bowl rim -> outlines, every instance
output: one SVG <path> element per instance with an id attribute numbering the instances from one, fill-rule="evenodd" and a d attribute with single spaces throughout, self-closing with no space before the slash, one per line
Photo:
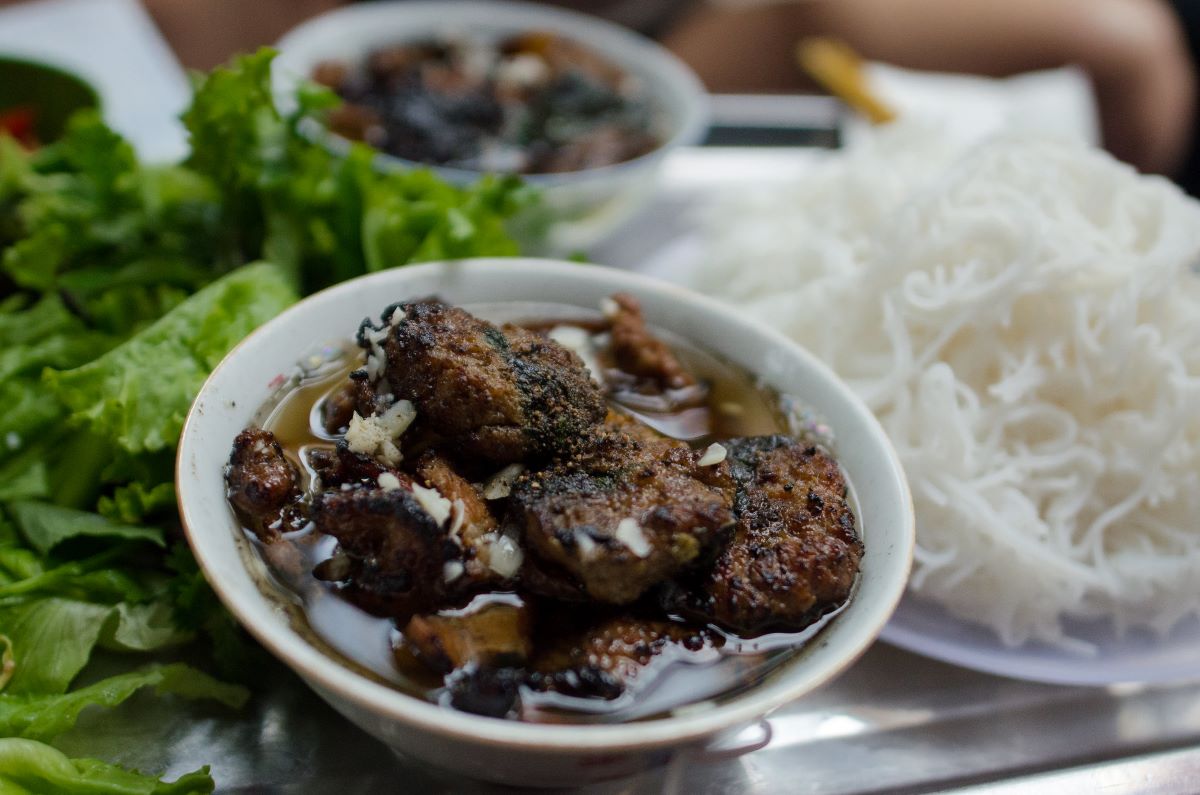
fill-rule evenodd
<path id="1" fill-rule="evenodd" d="M 18 54 L 0 54 L 0 70 L 8 68 L 23 68 L 36 70 L 56 79 L 60 79 L 73 83 L 87 95 L 88 104 L 79 106 L 77 110 L 92 109 L 102 113 L 105 109 L 103 99 L 99 90 L 93 83 L 77 72 L 70 68 L 55 62 L 45 61 L 35 57 L 28 57 Z"/>
<path id="2" fill-rule="evenodd" d="M 863 402 L 822 361 L 774 329 L 739 315 L 732 307 L 669 282 L 621 269 L 541 258 L 509 257 L 438 261 L 377 272 L 343 282 L 308 296 L 257 328 L 229 352 L 207 378 L 185 419 L 175 460 L 177 505 L 186 537 L 202 572 L 223 604 L 258 641 L 323 694 L 334 694 L 375 715 L 445 737 L 503 748 L 563 753 L 641 750 L 696 742 L 757 720 L 773 710 L 826 684 L 851 666 L 874 643 L 905 592 L 915 545 L 915 522 L 911 493 L 897 454 L 881 425 Z M 719 319 L 726 330 L 749 329 L 765 338 L 773 349 L 782 350 L 833 385 L 869 433 L 885 462 L 890 481 L 899 491 L 901 512 L 890 532 L 900 550 L 883 574 L 884 596 L 850 634 L 843 655 L 818 675 L 786 686 L 777 682 L 758 684 L 705 711 L 619 724 L 540 724 L 474 715 L 439 706 L 367 677 L 343 665 L 298 636 L 284 621 L 260 627 L 237 594 L 217 577 L 204 532 L 196 530 L 187 497 L 197 486 L 198 478 L 183 477 L 184 463 L 201 436 L 196 429 L 204 424 L 201 399 L 226 367 L 259 339 L 271 334 L 292 318 L 311 312 L 347 293 L 371 290 L 378 283 L 411 280 L 450 267 L 466 271 L 506 269 L 536 284 L 544 274 L 554 278 L 568 272 L 583 282 L 603 283 L 610 290 L 631 290 L 685 303 Z M 226 532 L 232 512 L 221 522 L 210 523 Z M 251 599 L 269 601 L 259 590 Z"/>
<path id="3" fill-rule="evenodd" d="M 488 19 L 494 22 L 513 22 L 514 27 L 534 28 L 524 20 L 535 18 L 554 25 L 556 30 L 614 61 L 612 54 L 603 50 L 593 39 L 620 41 L 626 50 L 638 53 L 648 70 L 660 73 L 669 85 L 669 91 L 682 99 L 685 107 L 675 132 L 648 152 L 631 159 L 608 165 L 566 172 L 517 174 L 470 169 L 406 159 L 365 144 L 372 152 L 374 165 L 383 170 L 428 169 L 456 185 L 469 184 L 488 174 L 514 174 L 530 185 L 543 187 L 607 179 L 652 163 L 678 147 L 698 144 L 710 126 L 708 94 L 698 77 L 680 58 L 653 39 L 605 19 L 569 9 L 512 0 L 406 0 L 402 2 L 386 1 L 342 6 L 314 16 L 286 32 L 274 45 L 279 54 L 272 70 L 272 95 L 282 113 L 294 108 L 293 92 L 309 75 L 288 72 L 297 44 L 346 19 L 376 19 L 382 24 L 395 24 L 395 42 L 428 37 L 429 28 L 421 27 L 405 32 L 403 25 L 405 17 L 457 9 L 451 13 Z M 358 143 L 333 132 L 318 120 L 310 117 L 302 120 L 299 129 L 338 155 L 344 156 Z M 453 24 L 445 23 L 444 28 L 453 29 Z"/>

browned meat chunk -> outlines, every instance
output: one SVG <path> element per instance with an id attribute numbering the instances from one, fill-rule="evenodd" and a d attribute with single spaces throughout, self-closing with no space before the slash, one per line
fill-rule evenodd
<path id="1" fill-rule="evenodd" d="M 589 598 L 585 588 L 577 578 L 562 567 L 544 560 L 533 554 L 525 555 L 518 577 L 520 587 L 530 593 L 564 602 L 588 602 Z"/>
<path id="2" fill-rule="evenodd" d="M 721 637 L 710 632 L 663 620 L 652 620 L 622 616 L 606 620 L 584 631 L 564 638 L 536 657 L 530 664 L 530 684 L 537 689 L 550 690 L 572 696 L 612 699 L 636 684 L 656 657 L 671 649 L 683 654 L 721 645 Z"/>
<path id="3" fill-rule="evenodd" d="M 277 539 L 280 533 L 303 525 L 303 512 L 298 503 L 300 495 L 297 472 L 285 455 L 272 432 L 249 427 L 236 437 L 225 473 L 228 497 L 244 526 L 265 542 Z"/>
<path id="4" fill-rule="evenodd" d="M 720 646 L 723 638 L 708 631 L 666 621 L 622 616 L 602 620 L 582 630 L 563 635 L 558 628 L 573 621 L 571 617 L 551 617 L 539 631 L 554 630 L 547 646 L 523 667 L 512 665 L 493 667 L 466 664 L 456 669 L 445 680 L 450 703 L 457 708 L 474 713 L 500 717 L 517 715 L 520 687 L 580 698 L 616 699 L 628 690 L 647 684 L 660 669 L 654 663 L 673 655 L 697 654 Z"/>
<path id="5" fill-rule="evenodd" d="M 433 670 L 443 674 L 470 665 L 489 667 L 521 666 L 529 656 L 531 647 L 530 626 L 527 608 L 522 603 L 489 601 L 477 608 L 471 607 L 452 614 L 414 616 L 403 629 L 403 643 L 417 658 Z"/>
<path id="6" fill-rule="evenodd" d="M 397 469 L 383 465 L 375 459 L 350 450 L 343 440 L 333 449 L 321 449 L 313 450 L 308 453 L 308 463 L 320 479 L 321 486 L 326 489 L 339 488 L 346 484 L 374 488 L 379 485 L 379 477 L 385 473 L 390 473 L 396 477 L 402 487 L 411 489 L 411 478 Z"/>
<path id="7" fill-rule="evenodd" d="M 435 520 L 407 489 L 399 488 L 385 489 L 356 486 L 323 492 L 315 501 L 312 515 L 317 530 L 339 539 L 339 552 L 332 560 L 339 563 L 326 566 L 316 573 L 348 582 L 347 594 L 365 609 L 380 615 L 405 616 L 440 606 L 447 594 L 444 572 L 446 562 L 457 560 L 457 552 L 448 541 L 441 523 Z"/>
<path id="8" fill-rule="evenodd" d="M 528 675 L 522 667 L 502 667 L 496 668 L 467 666 L 455 670 L 445 678 L 446 692 L 450 705 L 462 711 L 493 717 L 515 717 L 520 688 L 527 683 Z"/>
<path id="9" fill-rule="evenodd" d="M 739 491 L 735 507 L 739 519 L 731 543 L 719 554 L 712 569 L 682 593 L 675 591 L 676 607 L 744 634 L 775 628 L 801 629 L 848 599 L 861 561 L 862 545 L 855 528 L 855 520 L 846 499 L 847 487 L 837 462 L 817 448 L 805 446 L 786 436 L 768 436 L 725 442 Z"/>
<path id="10" fill-rule="evenodd" d="M 496 584 L 513 579 L 520 565 L 519 547 L 515 542 L 502 536 L 496 519 L 477 487 L 455 472 L 447 461 L 431 451 L 422 456 L 415 466 L 414 475 L 421 485 L 436 490 L 450 505 L 447 533 L 450 540 L 459 550 L 462 566 L 461 571 L 451 563 L 444 576 L 460 590 L 485 584 Z"/>
<path id="11" fill-rule="evenodd" d="M 351 594 L 368 609 L 393 616 L 440 607 L 448 601 L 458 601 L 484 586 L 494 586 L 513 579 L 521 564 L 504 553 L 520 554 L 517 544 L 500 533 L 497 522 L 476 487 L 455 473 L 444 459 L 429 451 L 414 464 L 412 476 L 348 450 L 343 442 L 335 450 L 310 453 L 310 461 L 327 490 L 317 496 L 313 517 L 318 530 L 339 539 L 339 553 L 317 573 L 325 578 L 350 582 Z"/>
<path id="12" fill-rule="evenodd" d="M 346 81 L 350 74 L 350 69 L 348 64 L 342 61 L 332 60 L 325 60 L 317 63 L 313 69 L 311 75 L 313 81 L 323 86 L 334 89 Z"/>
<path id="13" fill-rule="evenodd" d="M 681 572 L 715 544 L 734 521 L 731 508 L 732 486 L 727 465 L 698 466 L 700 454 L 682 443 L 641 431 L 635 433 L 621 427 L 603 426 L 595 431 L 576 454 L 559 460 L 541 472 L 527 474 L 515 483 L 507 521 L 520 528 L 528 546 L 539 556 L 563 568 L 582 582 L 589 595 L 600 601 L 619 604 L 631 603 L 650 587 Z"/>
<path id="14" fill-rule="evenodd" d="M 611 296 L 618 309 L 610 316 L 611 328 L 611 351 L 618 368 L 626 373 L 653 380 L 662 390 L 683 388 L 696 385 L 696 380 L 682 365 L 668 346 L 649 332 L 643 317 L 640 303 L 634 296 L 624 293 L 618 293 Z"/>
<path id="15" fill-rule="evenodd" d="M 363 141 L 374 144 L 383 140 L 386 136 L 382 118 L 377 111 L 368 107 L 346 103 L 329 110 L 326 116 L 326 122 L 330 130 L 341 136 L 357 141 Z"/>
<path id="16" fill-rule="evenodd" d="M 418 481 L 428 488 L 434 488 L 452 504 L 454 512 L 461 514 L 461 518 L 453 521 L 457 538 L 465 548 L 475 549 L 483 537 L 497 529 L 498 523 L 479 491 L 473 484 L 457 474 L 446 460 L 431 452 L 422 456 L 415 465 L 414 473 Z"/>
<path id="17" fill-rule="evenodd" d="M 396 320 L 383 344 L 386 355 L 386 377 L 394 396 L 414 402 L 419 424 L 440 434 L 450 450 L 467 461 L 480 459 L 497 465 L 545 457 L 566 449 L 605 416 L 605 400 L 577 355 L 553 342 L 516 326 L 498 327 L 434 300 L 399 305 L 399 312 L 385 311 L 385 322 Z"/>
<path id="18" fill-rule="evenodd" d="M 330 434 L 343 433 L 349 425 L 354 413 L 366 418 L 383 409 L 371 384 L 366 369 L 357 369 L 350 373 L 346 382 L 327 397 L 320 407 L 324 429 Z"/>

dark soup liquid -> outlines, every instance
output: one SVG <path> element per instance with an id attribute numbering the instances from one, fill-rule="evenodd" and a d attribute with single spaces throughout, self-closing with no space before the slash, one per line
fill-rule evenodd
<path id="1" fill-rule="evenodd" d="M 452 618 L 524 606 L 535 618 L 531 641 L 534 653 L 561 644 L 563 635 L 590 625 L 620 622 L 631 615 L 698 629 L 696 638 L 662 644 L 634 635 L 624 643 L 646 653 L 639 664 L 627 665 L 624 687 L 603 698 L 576 696 L 555 688 L 541 689 L 522 685 L 515 717 L 528 721 L 585 723 L 628 721 L 704 709 L 759 682 L 802 650 L 842 608 L 826 612 L 798 631 L 773 631 L 744 637 L 717 626 L 688 619 L 648 599 L 620 608 L 592 603 L 561 604 L 518 588 L 514 591 L 484 593 L 455 608 L 438 611 L 438 615 Z M 826 428 L 797 402 L 758 386 L 750 375 L 679 339 L 663 335 L 680 362 L 700 384 L 665 394 L 643 394 L 617 370 L 606 350 L 602 323 L 538 320 L 520 324 L 577 351 L 592 370 L 604 370 L 610 407 L 699 450 L 726 439 L 786 434 L 826 448 L 833 444 Z M 320 533 L 310 524 L 266 545 L 251 533 L 247 535 L 280 585 L 294 596 L 310 640 L 351 666 L 418 698 L 451 705 L 446 677 L 431 670 L 407 652 L 396 620 L 368 613 L 339 594 L 337 585 L 313 577 L 313 569 L 336 553 L 337 539 Z M 363 362 L 363 353 L 348 342 L 343 346 L 329 346 L 302 362 L 298 374 L 260 418 L 261 427 L 272 432 L 301 475 L 302 487 L 312 493 L 318 484 L 310 459 L 315 450 L 332 450 L 341 437 L 324 429 L 322 405 Z"/>

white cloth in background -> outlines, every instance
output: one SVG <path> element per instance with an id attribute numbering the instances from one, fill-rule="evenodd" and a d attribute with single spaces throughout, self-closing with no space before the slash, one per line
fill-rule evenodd
<path id="1" fill-rule="evenodd" d="M 938 123 L 956 140 L 969 143 L 1005 129 L 1042 133 L 1081 140 L 1099 146 L 1100 134 L 1096 104 L 1090 82 L 1081 69 L 1067 68 L 1033 72 L 1000 79 L 910 70 L 879 63 L 869 63 L 866 70 L 866 78 L 871 88 L 902 117 Z M 867 122 L 857 119 L 848 123 L 844 130 L 847 142 L 855 141 L 867 127 Z"/>

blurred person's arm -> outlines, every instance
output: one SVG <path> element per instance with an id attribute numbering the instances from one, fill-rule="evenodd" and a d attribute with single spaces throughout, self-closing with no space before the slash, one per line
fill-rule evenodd
<path id="1" fill-rule="evenodd" d="M 720 0 L 694 15 L 668 37 L 669 44 L 716 90 L 741 90 L 743 78 L 779 91 L 798 79 L 792 57 L 794 42 L 804 35 L 823 34 L 842 38 L 866 57 L 911 68 L 1003 76 L 1075 63 L 1086 71 L 1095 85 L 1105 145 L 1116 155 L 1147 171 L 1170 173 L 1180 165 L 1190 146 L 1196 102 L 1196 76 L 1179 23 L 1170 8 L 1160 0 L 797 0 L 788 3 L 765 0 Z"/>

